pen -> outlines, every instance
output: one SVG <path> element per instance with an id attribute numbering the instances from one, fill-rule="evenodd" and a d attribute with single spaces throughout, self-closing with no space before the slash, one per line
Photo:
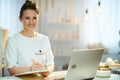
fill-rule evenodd
<path id="1" fill-rule="evenodd" d="M 31 59 L 33 63 L 38 63 L 33 59 Z"/>
<path id="2" fill-rule="evenodd" d="M 41 68 L 40 70 L 47 70 L 48 71 L 46 67 L 42 64 L 39 63 L 33 59 L 31 59 L 33 63 L 38 64 L 40 64 Z"/>
<path id="3" fill-rule="evenodd" d="M 40 62 L 33 60 L 35 59 L 31 59 L 34 64 L 37 64 L 43 68 L 45 66 L 43 64 L 39 63 Z"/>

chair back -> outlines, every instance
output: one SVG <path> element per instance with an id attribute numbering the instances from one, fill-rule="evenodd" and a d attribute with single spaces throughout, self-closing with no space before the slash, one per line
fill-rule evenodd
<path id="1" fill-rule="evenodd" d="M 5 55 L 4 50 L 5 52 L 6 42 L 8 38 L 8 31 L 9 30 L 0 28 L 0 77 L 3 75 L 4 71 L 3 72 L 4 67 L 3 69 L 3 63 L 6 61 L 3 61 L 5 57 L 4 58 Z"/>

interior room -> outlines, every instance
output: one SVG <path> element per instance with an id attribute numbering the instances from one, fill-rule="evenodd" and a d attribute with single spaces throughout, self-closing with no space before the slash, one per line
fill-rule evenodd
<path id="1" fill-rule="evenodd" d="M 35 2 L 39 10 L 39 22 L 37 27 L 35 30 L 40 33 L 45 35 L 49 38 L 51 46 L 52 51 L 54 56 L 55 68 L 54 70 L 57 72 L 62 71 L 66 71 L 68 68 L 71 57 L 73 54 L 73 50 L 91 49 L 95 49 L 104 48 L 104 51 L 100 61 L 101 65 L 106 64 L 111 64 L 118 63 L 118 65 L 114 67 L 113 65 L 112 68 L 118 69 L 119 72 L 120 70 L 120 21 L 120 8 L 119 10 L 120 4 L 120 0 L 30 0 Z M 19 14 L 21 7 L 26 0 L 0 0 L 0 77 L 6 77 L 4 76 L 5 72 L 3 68 L 6 66 L 5 59 L 5 50 L 7 39 L 20 32 L 23 28 L 23 26 L 19 18 Z M 116 78 L 112 79 L 109 79 L 111 80 L 120 80 Z M 61 79 L 57 79 L 60 80 L 64 80 L 63 78 Z M 117 74 L 117 76 L 120 76 L 120 74 Z M 110 80 L 106 78 L 105 78 L 105 80 Z"/>

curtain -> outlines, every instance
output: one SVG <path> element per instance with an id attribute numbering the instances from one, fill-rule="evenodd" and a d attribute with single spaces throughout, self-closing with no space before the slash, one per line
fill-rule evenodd
<path id="1" fill-rule="evenodd" d="M 87 45 L 93 45 L 95 47 L 101 46 L 107 49 L 109 53 L 118 53 L 120 50 L 119 46 L 118 48 L 118 43 L 120 39 L 119 32 L 120 28 L 119 24 L 120 25 L 119 21 L 120 17 L 120 11 L 119 9 L 120 5 L 120 1 L 116 0 L 86 0 L 82 1 L 83 0 L 77 0 L 78 2 L 78 6 L 81 1 L 82 3 L 83 3 L 81 8 L 77 6 L 79 20 L 80 28 L 80 42 L 81 48 L 86 48 L 90 47 Z M 98 6 L 98 1 L 102 2 L 101 3 L 101 12 L 98 12 L 97 8 Z M 85 20 L 84 17 L 86 8 L 88 11 L 88 20 Z"/>
<path id="2" fill-rule="evenodd" d="M 25 1 L 26 0 L 11 0 L 13 1 L 9 0 L 0 0 L 0 26 L 4 29 L 8 29 L 9 31 L 9 36 L 11 36 L 18 32 L 22 29 L 22 25 L 19 20 L 19 15 L 20 9 L 23 4 Z"/>

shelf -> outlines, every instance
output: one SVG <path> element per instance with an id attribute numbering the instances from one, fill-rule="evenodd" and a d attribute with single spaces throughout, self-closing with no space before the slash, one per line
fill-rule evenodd
<path id="1" fill-rule="evenodd" d="M 62 29 L 66 30 L 70 30 L 74 31 L 78 30 L 78 25 L 76 24 L 66 24 L 54 23 L 48 23 L 50 24 L 46 24 L 44 25 L 49 27 L 45 28 L 45 27 L 42 29 L 49 30 L 54 30 L 52 29 L 56 30 L 54 29 L 58 30 L 62 30 L 60 29 L 64 30 Z"/>
<path id="2" fill-rule="evenodd" d="M 64 26 L 62 25 L 71 26 L 75 26 L 76 24 L 76 28 L 78 24 L 72 23 L 46 23 L 49 25 L 60 25 Z"/>
<path id="3" fill-rule="evenodd" d="M 71 56 L 72 52 L 72 50 L 78 48 L 79 46 L 79 34 L 78 36 L 79 32 L 79 26 L 77 24 L 69 23 L 46 23 L 45 25 L 44 23 L 43 32 L 44 34 L 48 36 L 50 40 L 53 53 L 55 56 Z"/>

